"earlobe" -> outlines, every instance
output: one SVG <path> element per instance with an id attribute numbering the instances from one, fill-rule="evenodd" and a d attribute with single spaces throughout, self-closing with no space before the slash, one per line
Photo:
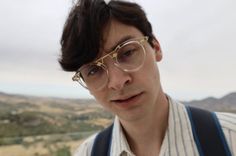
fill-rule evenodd
<path id="1" fill-rule="evenodd" d="M 94 96 L 94 95 L 93 91 L 89 90 L 88 90 L 90 95 Z"/>
<path id="2" fill-rule="evenodd" d="M 162 59 L 162 55 L 163 57 L 162 52 L 162 51 L 159 43 L 158 40 L 154 39 L 153 42 L 153 46 L 155 53 L 155 58 L 157 62 L 161 61 Z"/>
<path id="3" fill-rule="evenodd" d="M 163 57 L 161 49 L 157 51 L 155 51 L 155 57 L 157 62 L 161 61 L 162 59 L 162 55 Z"/>

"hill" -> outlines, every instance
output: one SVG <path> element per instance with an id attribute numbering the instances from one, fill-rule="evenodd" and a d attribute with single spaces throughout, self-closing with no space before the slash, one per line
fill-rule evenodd
<path id="1" fill-rule="evenodd" d="M 201 100 L 196 100 L 185 102 L 183 102 L 184 104 L 197 107 L 202 108 L 213 111 L 229 112 L 233 112 L 236 113 L 236 92 L 234 92 L 226 95 L 221 98 L 209 97 L 206 98 Z"/>
<path id="2" fill-rule="evenodd" d="M 0 137 L 13 137 L 39 135 L 51 134 L 60 133 L 67 133 L 99 130 L 103 128 L 110 123 L 113 117 L 111 113 L 106 112 L 100 105 L 97 105 L 95 101 L 90 99 L 70 99 L 38 97 L 31 96 L 17 95 L 12 95 L 4 93 L 0 93 Z"/>

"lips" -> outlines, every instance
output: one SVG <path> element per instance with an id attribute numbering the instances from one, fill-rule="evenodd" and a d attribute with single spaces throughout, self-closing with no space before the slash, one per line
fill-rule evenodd
<path id="1" fill-rule="evenodd" d="M 128 105 L 135 104 L 135 103 L 142 93 L 143 92 L 135 94 L 129 96 L 117 98 L 114 100 L 112 100 L 110 101 L 116 104 L 123 105 Z"/>
<path id="2" fill-rule="evenodd" d="M 118 102 L 118 103 L 130 100 L 140 94 L 136 94 L 138 95 L 134 95 L 126 98 L 121 98 L 116 100 L 112 100 L 112 102 Z"/>

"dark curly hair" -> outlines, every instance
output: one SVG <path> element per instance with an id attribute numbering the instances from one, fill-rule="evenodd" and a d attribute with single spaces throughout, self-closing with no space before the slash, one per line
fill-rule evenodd
<path id="1" fill-rule="evenodd" d="M 98 56 L 99 50 L 103 44 L 102 40 L 104 28 L 112 19 L 114 19 L 124 24 L 133 26 L 140 30 L 144 35 L 149 36 L 149 43 L 153 46 L 151 42 L 154 38 L 152 31 L 152 27 L 146 16 L 145 12 L 139 5 L 135 3 L 118 0 L 112 0 L 107 4 L 102 0 L 79 0 L 72 8 L 66 21 L 64 27 L 61 39 L 61 55 L 59 59 L 59 62 L 64 71 L 75 71 L 83 65 L 92 61 Z"/>

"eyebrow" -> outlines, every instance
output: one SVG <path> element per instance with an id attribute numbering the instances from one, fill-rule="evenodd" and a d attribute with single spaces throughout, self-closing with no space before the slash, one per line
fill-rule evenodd
<path id="1" fill-rule="evenodd" d="M 115 44 L 110 48 L 109 48 L 108 52 L 110 52 L 114 50 L 115 50 L 116 47 L 121 44 L 135 37 L 131 35 L 126 35 L 128 36 L 125 36 L 120 39 L 115 43 L 117 44 Z"/>

